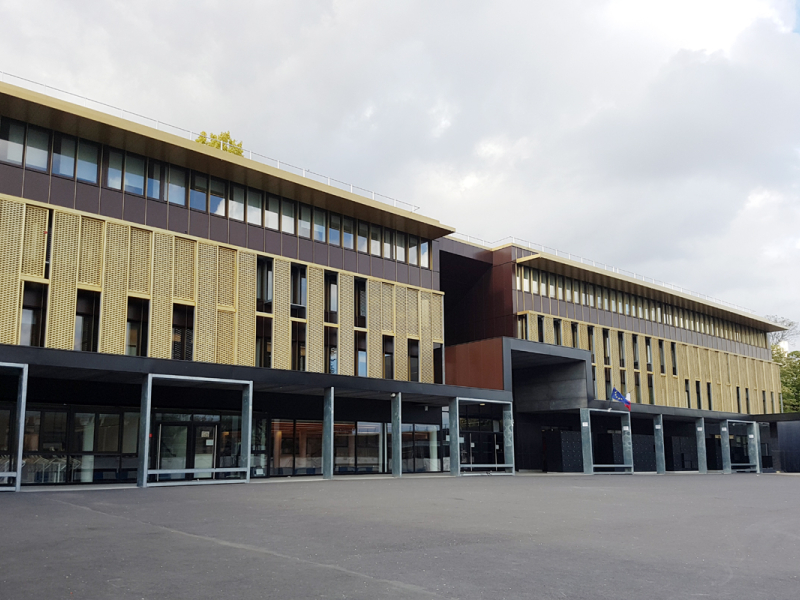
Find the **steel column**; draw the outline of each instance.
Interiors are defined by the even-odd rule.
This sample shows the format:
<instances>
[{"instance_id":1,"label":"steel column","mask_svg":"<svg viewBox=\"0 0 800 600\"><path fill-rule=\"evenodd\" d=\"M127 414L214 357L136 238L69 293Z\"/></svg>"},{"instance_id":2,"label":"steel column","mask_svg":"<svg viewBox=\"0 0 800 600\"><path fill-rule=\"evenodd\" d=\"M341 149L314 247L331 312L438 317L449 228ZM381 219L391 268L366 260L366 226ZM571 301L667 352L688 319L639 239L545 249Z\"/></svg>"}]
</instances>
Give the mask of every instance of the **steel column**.
<instances>
[{"instance_id":1,"label":"steel column","mask_svg":"<svg viewBox=\"0 0 800 600\"><path fill-rule=\"evenodd\" d=\"M515 473L514 440L513 414L512 405L508 404L503 406L503 427L504 449L504 463L513 465L506 468L506 472L513 474Z\"/></svg>"},{"instance_id":2,"label":"steel column","mask_svg":"<svg viewBox=\"0 0 800 600\"><path fill-rule=\"evenodd\" d=\"M658 474L665 474L666 470L665 452L665 448L663 426L663 414L659 414L654 417L654 434L656 461L656 470Z\"/></svg>"},{"instance_id":3,"label":"steel column","mask_svg":"<svg viewBox=\"0 0 800 600\"><path fill-rule=\"evenodd\" d=\"M450 440L449 444L450 452L450 474L454 476L460 476L460 441L459 418L459 403L458 398L453 398L449 403L449 432Z\"/></svg>"},{"instance_id":4,"label":"steel column","mask_svg":"<svg viewBox=\"0 0 800 600\"><path fill-rule=\"evenodd\" d=\"M729 424L728 420L720 421L720 429L721 449L723 469L723 474L731 474L732 472L730 445L730 441Z\"/></svg>"},{"instance_id":5,"label":"steel column","mask_svg":"<svg viewBox=\"0 0 800 600\"><path fill-rule=\"evenodd\" d=\"M623 461L624 465L630 465L631 473L634 473L633 459L631 415L629 411L627 414L623 414L621 418L622 426L622 439Z\"/></svg>"},{"instance_id":6,"label":"steel column","mask_svg":"<svg viewBox=\"0 0 800 600\"><path fill-rule=\"evenodd\" d=\"M760 441L760 434L759 427L757 422L748 423L748 454L750 462L754 464L757 473L761 473Z\"/></svg>"},{"instance_id":7,"label":"steel column","mask_svg":"<svg viewBox=\"0 0 800 600\"><path fill-rule=\"evenodd\" d=\"M704 474L708 472L707 465L706 443L705 434L705 425L703 416L696 419L696 436L697 444L698 466L698 472Z\"/></svg>"},{"instance_id":8,"label":"steel column","mask_svg":"<svg viewBox=\"0 0 800 600\"><path fill-rule=\"evenodd\" d=\"M584 474L593 474L594 472L591 431L591 418L589 408L580 408L581 439L582 443L583 469Z\"/></svg>"},{"instance_id":9,"label":"steel column","mask_svg":"<svg viewBox=\"0 0 800 600\"><path fill-rule=\"evenodd\" d=\"M151 401L153 374L148 374L142 384L140 410L139 445L139 459L137 475L137 486L142 488L147 487L149 462L150 444L151 414Z\"/></svg>"},{"instance_id":10,"label":"steel column","mask_svg":"<svg viewBox=\"0 0 800 600\"><path fill-rule=\"evenodd\" d=\"M17 441L16 464L15 491L19 492L21 488L22 472L22 462L25 420L27 393L28 364L21 366L18 383L17 406L18 415L17 422L16 443Z\"/></svg>"},{"instance_id":11,"label":"steel column","mask_svg":"<svg viewBox=\"0 0 800 600\"><path fill-rule=\"evenodd\" d=\"M240 465L246 467L245 481L250 482L251 464L251 447L252 425L252 408L253 384L251 380L243 389L242 394L242 421L241 430L240 459Z\"/></svg>"},{"instance_id":12,"label":"steel column","mask_svg":"<svg viewBox=\"0 0 800 600\"><path fill-rule=\"evenodd\" d=\"M392 452L391 468L393 477L402 477L402 394L397 392L392 399L391 404L391 416L392 440L391 444Z\"/></svg>"},{"instance_id":13,"label":"steel column","mask_svg":"<svg viewBox=\"0 0 800 600\"><path fill-rule=\"evenodd\" d=\"M323 479L332 479L334 468L334 387L324 389L323 422L322 459Z\"/></svg>"}]
</instances>

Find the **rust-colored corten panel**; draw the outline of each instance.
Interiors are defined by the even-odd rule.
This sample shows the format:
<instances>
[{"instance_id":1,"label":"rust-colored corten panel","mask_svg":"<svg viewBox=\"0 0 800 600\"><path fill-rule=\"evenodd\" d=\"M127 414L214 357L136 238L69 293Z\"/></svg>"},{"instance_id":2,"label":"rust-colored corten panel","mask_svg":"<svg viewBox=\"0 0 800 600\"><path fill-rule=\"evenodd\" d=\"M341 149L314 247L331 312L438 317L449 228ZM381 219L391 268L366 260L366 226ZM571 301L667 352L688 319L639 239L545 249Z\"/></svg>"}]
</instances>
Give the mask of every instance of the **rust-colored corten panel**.
<instances>
[{"instance_id":1,"label":"rust-colored corten panel","mask_svg":"<svg viewBox=\"0 0 800 600\"><path fill-rule=\"evenodd\" d=\"M503 372L503 341L501 337L452 346L445 347L446 383L452 385L502 390L504 381Z\"/></svg>"}]
</instances>

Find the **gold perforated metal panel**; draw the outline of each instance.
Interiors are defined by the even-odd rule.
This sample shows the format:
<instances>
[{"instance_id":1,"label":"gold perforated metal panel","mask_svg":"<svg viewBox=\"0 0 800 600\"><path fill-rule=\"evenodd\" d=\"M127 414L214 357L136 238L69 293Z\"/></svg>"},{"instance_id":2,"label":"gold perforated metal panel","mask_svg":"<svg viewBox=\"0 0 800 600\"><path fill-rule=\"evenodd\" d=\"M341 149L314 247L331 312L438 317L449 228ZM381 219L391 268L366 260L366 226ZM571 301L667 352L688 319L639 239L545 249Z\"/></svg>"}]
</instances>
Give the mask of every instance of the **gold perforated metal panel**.
<instances>
[{"instance_id":1,"label":"gold perforated metal panel","mask_svg":"<svg viewBox=\"0 0 800 600\"><path fill-rule=\"evenodd\" d=\"M216 326L217 325L216 345L216 362L223 364L234 364L235 360L235 314L231 311L221 310L217 312Z\"/></svg>"},{"instance_id":2,"label":"gold perforated metal panel","mask_svg":"<svg viewBox=\"0 0 800 600\"><path fill-rule=\"evenodd\" d=\"M24 204L4 200L0 200L0 315L0 344L15 344L18 340L20 300L20 290L19 275L22 251L22 235L24 215Z\"/></svg>"},{"instance_id":3,"label":"gold perforated metal panel","mask_svg":"<svg viewBox=\"0 0 800 600\"><path fill-rule=\"evenodd\" d=\"M96 286L102 286L103 252L104 222L93 218L81 217L80 247L80 258L78 276L78 283Z\"/></svg>"},{"instance_id":4,"label":"gold perforated metal panel","mask_svg":"<svg viewBox=\"0 0 800 600\"><path fill-rule=\"evenodd\" d=\"M130 232L129 276L128 287L129 291L145 294L150 294L151 280L151 258L152 232L145 230L133 227Z\"/></svg>"},{"instance_id":5,"label":"gold perforated metal panel","mask_svg":"<svg viewBox=\"0 0 800 600\"><path fill-rule=\"evenodd\" d=\"M198 282L197 301L195 313L194 348L194 360L200 362L214 362L216 358L216 337L217 326L216 322L217 308L216 287L214 283L217 278L217 246L200 242L197 246L198 258Z\"/></svg>"},{"instance_id":6,"label":"gold perforated metal panel","mask_svg":"<svg viewBox=\"0 0 800 600\"><path fill-rule=\"evenodd\" d=\"M307 336L306 346L307 352L307 371L320 373L324 372L325 363L324 358L324 273L323 269L309 266L307 274L308 279Z\"/></svg>"},{"instance_id":7,"label":"gold perforated metal panel","mask_svg":"<svg viewBox=\"0 0 800 600\"><path fill-rule=\"evenodd\" d=\"M256 298L257 258L255 254L244 252L239 252L238 269L238 297L236 319L237 336L236 345L236 363L240 365L254 366L256 358L255 352L256 340Z\"/></svg>"},{"instance_id":8,"label":"gold perforated metal panel","mask_svg":"<svg viewBox=\"0 0 800 600\"><path fill-rule=\"evenodd\" d=\"M394 285L382 282L381 287L382 300L381 298L382 320L382 330L387 333L392 334L394 331Z\"/></svg>"},{"instance_id":9,"label":"gold perforated metal panel","mask_svg":"<svg viewBox=\"0 0 800 600\"><path fill-rule=\"evenodd\" d=\"M605 389L604 356L602 329L603 328L595 327L594 332L594 337L596 368L595 377L596 375L597 399L602 400L606 400Z\"/></svg>"},{"instance_id":10,"label":"gold perforated metal panel","mask_svg":"<svg viewBox=\"0 0 800 600\"><path fill-rule=\"evenodd\" d=\"M550 316L544 316L544 342L548 344L554 344L555 340L553 318Z\"/></svg>"},{"instance_id":11,"label":"gold perforated metal panel","mask_svg":"<svg viewBox=\"0 0 800 600\"><path fill-rule=\"evenodd\" d=\"M175 299L194 301L195 297L195 256L196 242L184 238L176 237L175 240L174 273L173 294Z\"/></svg>"},{"instance_id":12,"label":"gold perforated metal panel","mask_svg":"<svg viewBox=\"0 0 800 600\"><path fill-rule=\"evenodd\" d=\"M74 349L74 335L77 288L78 260L80 241L81 218L77 215L55 211L53 229L49 305L47 317L47 346L52 348L67 349Z\"/></svg>"},{"instance_id":13,"label":"gold perforated metal panel","mask_svg":"<svg viewBox=\"0 0 800 600\"><path fill-rule=\"evenodd\" d=\"M563 319L561 324L562 330L562 344L567 347L571 347L573 346L571 322Z\"/></svg>"},{"instance_id":14,"label":"gold perforated metal panel","mask_svg":"<svg viewBox=\"0 0 800 600\"><path fill-rule=\"evenodd\" d=\"M348 375L354 375L354 313L355 309L354 288L354 276L344 273L340 273L339 280L339 319L340 323L338 340L339 363L338 361L339 374Z\"/></svg>"},{"instance_id":15,"label":"gold perforated metal panel","mask_svg":"<svg viewBox=\"0 0 800 600\"><path fill-rule=\"evenodd\" d=\"M432 337L434 342L443 343L444 341L444 323L443 310L444 296L439 294L432 294Z\"/></svg>"},{"instance_id":16,"label":"gold perforated metal panel","mask_svg":"<svg viewBox=\"0 0 800 600\"><path fill-rule=\"evenodd\" d=\"M580 348L586 350L590 350L589 346L588 327L586 324L581 323L579 326L579 342Z\"/></svg>"},{"instance_id":17,"label":"gold perforated metal panel","mask_svg":"<svg viewBox=\"0 0 800 600\"><path fill-rule=\"evenodd\" d=\"M420 329L420 379L422 383L433 383L434 379L433 350L433 346L431 326L431 313L432 293L423 291L420 295L421 302Z\"/></svg>"},{"instance_id":18,"label":"gold perforated metal panel","mask_svg":"<svg viewBox=\"0 0 800 600\"><path fill-rule=\"evenodd\" d=\"M217 299L217 303L222 306L231 307L235 307L236 271L236 251L232 249L219 246L218 251Z\"/></svg>"},{"instance_id":19,"label":"gold perforated metal panel","mask_svg":"<svg viewBox=\"0 0 800 600\"><path fill-rule=\"evenodd\" d=\"M151 305L149 356L157 358L172 358L172 302L173 260L173 236L157 232L153 234L153 269Z\"/></svg>"},{"instance_id":20,"label":"gold perforated metal panel","mask_svg":"<svg viewBox=\"0 0 800 600\"><path fill-rule=\"evenodd\" d=\"M530 341L538 341L537 336L538 338L537 316L536 313L528 312L526 316L527 338Z\"/></svg>"},{"instance_id":21,"label":"gold perforated metal panel","mask_svg":"<svg viewBox=\"0 0 800 600\"><path fill-rule=\"evenodd\" d=\"M407 336L407 309L406 305L407 289L401 286L396 286L396 312L397 318L395 340L395 379L401 381L406 381L408 378L408 358L407 349L408 345Z\"/></svg>"},{"instance_id":22,"label":"gold perforated metal panel","mask_svg":"<svg viewBox=\"0 0 800 600\"><path fill-rule=\"evenodd\" d=\"M373 280L368 280L368 301L367 323L368 331L367 340L368 356L367 363L369 376L379 378L382 376L382 359L383 355L382 348L382 316L381 305L382 301L381 286L380 282Z\"/></svg>"},{"instance_id":23,"label":"gold perforated metal panel","mask_svg":"<svg viewBox=\"0 0 800 600\"><path fill-rule=\"evenodd\" d=\"M618 331L614 329L609 330L611 353L612 385L616 387L621 393L620 361L618 335ZM645 400L649 402L649 399Z\"/></svg>"},{"instance_id":24,"label":"gold perforated metal panel","mask_svg":"<svg viewBox=\"0 0 800 600\"><path fill-rule=\"evenodd\" d=\"M407 288L406 295L407 316L406 319L407 334L410 336L419 337L419 294L418 290Z\"/></svg>"},{"instance_id":25,"label":"gold perforated metal panel","mask_svg":"<svg viewBox=\"0 0 800 600\"><path fill-rule=\"evenodd\" d=\"M286 369L291 369L291 324L290 320L291 288L291 266L289 262L281 259L274 259L274 295L273 308L274 314L273 337L273 368Z\"/></svg>"},{"instance_id":26,"label":"gold perforated metal panel","mask_svg":"<svg viewBox=\"0 0 800 600\"><path fill-rule=\"evenodd\" d=\"M49 211L43 208L26 204L25 211L25 223L24 242L22 258L22 274L41 278L44 277L47 241L47 235Z\"/></svg>"},{"instance_id":27,"label":"gold perforated metal panel","mask_svg":"<svg viewBox=\"0 0 800 600\"><path fill-rule=\"evenodd\" d=\"M127 295L129 227L115 223L107 223L104 286L101 295L101 302L99 346L100 352L116 354L124 354L127 320Z\"/></svg>"}]
</instances>

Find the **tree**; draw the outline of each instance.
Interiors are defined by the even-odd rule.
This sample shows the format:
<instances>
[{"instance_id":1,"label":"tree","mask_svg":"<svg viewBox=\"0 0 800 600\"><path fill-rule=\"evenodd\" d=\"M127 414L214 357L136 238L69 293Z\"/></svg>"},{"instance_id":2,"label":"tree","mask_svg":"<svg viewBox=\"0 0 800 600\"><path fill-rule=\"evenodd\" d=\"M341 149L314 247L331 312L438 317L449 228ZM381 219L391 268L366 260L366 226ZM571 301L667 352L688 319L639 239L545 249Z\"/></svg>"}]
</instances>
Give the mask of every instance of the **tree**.
<instances>
[{"instance_id":1,"label":"tree","mask_svg":"<svg viewBox=\"0 0 800 600\"><path fill-rule=\"evenodd\" d=\"M773 360L780 368L781 383L783 398L783 402L784 412L800 412L800 351L787 352L777 344L772 344L772 351Z\"/></svg>"},{"instance_id":2,"label":"tree","mask_svg":"<svg viewBox=\"0 0 800 600\"><path fill-rule=\"evenodd\" d=\"M797 323L785 317L781 317L777 315L767 315L766 319L778 325L787 328L782 331L768 333L769 342L772 346L783 342L788 342L800 335L800 330Z\"/></svg>"},{"instance_id":3,"label":"tree","mask_svg":"<svg viewBox=\"0 0 800 600\"><path fill-rule=\"evenodd\" d=\"M204 130L195 141L199 143L213 147L235 155L243 156L242 141L238 142L232 138L229 131L223 132L219 134L207 134Z\"/></svg>"}]
</instances>

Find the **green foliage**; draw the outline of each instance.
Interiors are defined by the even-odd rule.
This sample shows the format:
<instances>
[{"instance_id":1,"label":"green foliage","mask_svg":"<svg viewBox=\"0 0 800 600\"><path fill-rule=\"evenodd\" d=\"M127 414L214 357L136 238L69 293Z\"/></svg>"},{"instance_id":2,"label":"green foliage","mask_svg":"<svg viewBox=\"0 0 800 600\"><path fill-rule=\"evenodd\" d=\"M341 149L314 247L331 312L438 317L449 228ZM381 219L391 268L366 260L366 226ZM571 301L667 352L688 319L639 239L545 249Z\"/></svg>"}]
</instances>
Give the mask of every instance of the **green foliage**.
<instances>
[{"instance_id":1,"label":"green foliage","mask_svg":"<svg viewBox=\"0 0 800 600\"><path fill-rule=\"evenodd\" d=\"M773 361L777 363L780 367L784 412L800 412L800 351L785 352L779 345L772 345L772 351Z\"/></svg>"},{"instance_id":2,"label":"green foliage","mask_svg":"<svg viewBox=\"0 0 800 600\"><path fill-rule=\"evenodd\" d=\"M229 131L218 134L207 134L204 130L195 141L199 143L213 147L235 155L243 156L242 141L238 142L232 138Z\"/></svg>"}]
</instances>

